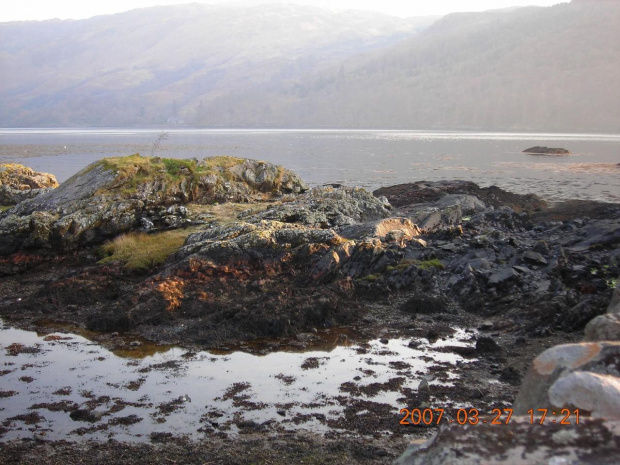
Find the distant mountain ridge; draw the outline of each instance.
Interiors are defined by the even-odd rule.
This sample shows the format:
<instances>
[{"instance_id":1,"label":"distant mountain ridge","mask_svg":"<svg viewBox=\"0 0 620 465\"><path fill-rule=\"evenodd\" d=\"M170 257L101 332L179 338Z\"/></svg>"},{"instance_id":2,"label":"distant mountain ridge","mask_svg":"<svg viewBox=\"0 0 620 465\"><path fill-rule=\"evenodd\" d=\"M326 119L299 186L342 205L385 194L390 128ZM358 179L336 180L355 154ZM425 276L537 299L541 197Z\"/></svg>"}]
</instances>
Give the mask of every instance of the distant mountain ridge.
<instances>
[{"instance_id":1,"label":"distant mountain ridge","mask_svg":"<svg viewBox=\"0 0 620 465\"><path fill-rule=\"evenodd\" d=\"M81 21L54 21L0 24L0 126L122 126L176 124L209 127L292 127L510 130L600 132L620 133L620 2L610 0L575 0L549 8L531 7L475 13L454 13L432 24L435 18L402 19L359 12L332 13L317 8L283 5L242 9L197 5L151 8Z\"/></svg>"},{"instance_id":2,"label":"distant mountain ridge","mask_svg":"<svg viewBox=\"0 0 620 465\"><path fill-rule=\"evenodd\" d=\"M367 51L393 44L429 25L434 19L403 19L361 12L334 13L314 7L279 5L243 8L190 4L148 8L76 21L11 22L0 25L0 125L116 125L161 124L170 119L198 123L201 111L219 97L249 85L268 86Z\"/></svg>"},{"instance_id":3,"label":"distant mountain ridge","mask_svg":"<svg viewBox=\"0 0 620 465\"><path fill-rule=\"evenodd\" d=\"M458 13L448 15L420 34L384 50L353 58L338 66L297 82L275 95L262 95L263 100L278 108L283 101L288 103L288 111L282 111L280 120L273 118L268 123L278 127L294 120L299 127L334 127L483 130L601 132L620 133L620 2L605 0L582 0L547 8L529 7L506 12ZM220 111L220 122L227 120L225 111Z\"/></svg>"}]
</instances>

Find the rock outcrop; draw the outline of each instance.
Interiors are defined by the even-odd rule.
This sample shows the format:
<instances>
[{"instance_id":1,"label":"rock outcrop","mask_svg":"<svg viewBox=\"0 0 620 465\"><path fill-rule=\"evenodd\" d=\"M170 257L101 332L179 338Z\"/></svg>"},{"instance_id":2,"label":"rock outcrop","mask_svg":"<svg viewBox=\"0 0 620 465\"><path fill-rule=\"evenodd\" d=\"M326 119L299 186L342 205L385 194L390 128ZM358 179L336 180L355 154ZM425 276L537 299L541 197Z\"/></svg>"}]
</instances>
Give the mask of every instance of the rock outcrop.
<instances>
[{"instance_id":1,"label":"rock outcrop","mask_svg":"<svg viewBox=\"0 0 620 465\"><path fill-rule=\"evenodd\" d=\"M51 189L58 187L58 183L54 175L47 173L36 172L30 168L17 164L0 164L0 206L9 206L14 205L24 200L32 198L46 192Z\"/></svg>"},{"instance_id":2,"label":"rock outcrop","mask_svg":"<svg viewBox=\"0 0 620 465\"><path fill-rule=\"evenodd\" d=\"M243 337L248 338L291 335L308 328L348 324L359 316L360 306L355 303L352 280L373 272L381 271L395 260L396 254L390 248L390 233L409 229L402 235L416 234L418 230L407 221L380 220L390 215L384 203L363 189L320 187L300 196L295 201L278 204L261 213L244 216L233 224L215 226L188 236L184 246L171 256L165 269L145 282L138 291L141 297L138 305L123 305L123 312L133 324L147 328L154 321L175 321L185 327L174 337L199 338L209 340ZM357 224L371 224L375 226L354 240L341 236L338 232ZM88 324L93 329L110 326L99 311ZM201 324L199 328L181 322L193 315L201 315ZM118 315L109 313L107 318L117 322ZM317 282L325 285L317 288Z\"/></svg>"},{"instance_id":3,"label":"rock outcrop","mask_svg":"<svg viewBox=\"0 0 620 465\"><path fill-rule=\"evenodd\" d=\"M20 203L0 216L0 255L11 253L19 249L48 248L59 250L71 250L83 245L100 243L104 239L141 226L145 228L178 226L191 221L186 216L182 206L190 202L206 204L227 201L246 202L256 199L262 200L290 193L299 193L308 189L302 180L290 171L270 163L226 157L207 158L202 161L148 158L135 155L130 157L105 159L86 168L62 184L59 188Z\"/></svg>"}]
</instances>

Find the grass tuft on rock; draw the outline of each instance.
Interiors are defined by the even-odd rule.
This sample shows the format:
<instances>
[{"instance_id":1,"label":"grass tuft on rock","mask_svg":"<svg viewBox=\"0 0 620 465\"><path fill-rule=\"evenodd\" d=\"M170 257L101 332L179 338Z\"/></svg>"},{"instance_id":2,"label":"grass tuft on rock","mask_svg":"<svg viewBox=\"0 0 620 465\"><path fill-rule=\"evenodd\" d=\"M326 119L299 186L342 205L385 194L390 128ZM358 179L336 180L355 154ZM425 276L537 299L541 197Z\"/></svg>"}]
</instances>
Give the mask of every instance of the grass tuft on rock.
<instances>
[{"instance_id":1,"label":"grass tuft on rock","mask_svg":"<svg viewBox=\"0 0 620 465\"><path fill-rule=\"evenodd\" d=\"M418 268L425 269L435 268L440 269L445 269L445 265L438 259L434 258L436 259L431 259L418 262L417 264Z\"/></svg>"},{"instance_id":2,"label":"grass tuft on rock","mask_svg":"<svg viewBox=\"0 0 620 465\"><path fill-rule=\"evenodd\" d=\"M146 270L161 264L174 252L184 244L186 237L190 234L190 230L176 230L155 234L135 233L135 232L124 234L104 244L100 249L100 254L105 257L98 263L123 262L126 268L136 270Z\"/></svg>"},{"instance_id":3,"label":"grass tuft on rock","mask_svg":"<svg viewBox=\"0 0 620 465\"><path fill-rule=\"evenodd\" d=\"M200 161L193 159L181 159L154 157L144 157L138 153L130 156L105 158L98 163L105 169L117 172L117 179L122 181L123 189L128 194L139 185L154 179L158 179L164 184L176 184L184 178L196 181L199 176L214 174L223 174L225 170L239 164L243 163L243 159L235 157L223 156L210 157Z\"/></svg>"}]
</instances>

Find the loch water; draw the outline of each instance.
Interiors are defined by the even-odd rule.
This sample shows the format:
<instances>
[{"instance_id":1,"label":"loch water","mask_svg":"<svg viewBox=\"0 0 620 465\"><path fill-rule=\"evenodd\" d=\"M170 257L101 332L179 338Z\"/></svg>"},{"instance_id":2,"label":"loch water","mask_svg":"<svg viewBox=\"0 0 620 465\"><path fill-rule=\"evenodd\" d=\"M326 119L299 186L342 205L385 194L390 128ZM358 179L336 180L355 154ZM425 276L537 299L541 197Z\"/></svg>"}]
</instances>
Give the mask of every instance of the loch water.
<instances>
[{"instance_id":1,"label":"loch water","mask_svg":"<svg viewBox=\"0 0 620 465\"><path fill-rule=\"evenodd\" d=\"M456 132L381 130L295 130L175 129L164 128L167 137L156 150L155 154L163 157L184 158L224 155L258 159L280 164L296 172L311 185L330 183L361 186L373 190L383 186L426 180L465 179L485 186L496 185L516 193L535 193L548 200L575 199L620 202L620 135ZM104 157L135 154L150 155L162 129L0 129L0 163L12 162L24 164L40 171L54 173L61 183L89 164ZM524 154L523 150L533 146L562 147L573 152L567 156L539 156Z\"/></svg>"}]
</instances>

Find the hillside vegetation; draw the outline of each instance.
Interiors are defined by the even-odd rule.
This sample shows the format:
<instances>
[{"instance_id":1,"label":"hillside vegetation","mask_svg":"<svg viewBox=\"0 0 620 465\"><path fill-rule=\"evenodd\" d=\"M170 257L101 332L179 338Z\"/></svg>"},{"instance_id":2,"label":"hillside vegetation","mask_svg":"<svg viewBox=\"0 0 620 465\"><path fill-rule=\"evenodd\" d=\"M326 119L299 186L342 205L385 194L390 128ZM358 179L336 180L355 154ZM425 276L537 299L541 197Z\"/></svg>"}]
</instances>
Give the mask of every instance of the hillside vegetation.
<instances>
[{"instance_id":1,"label":"hillside vegetation","mask_svg":"<svg viewBox=\"0 0 620 465\"><path fill-rule=\"evenodd\" d=\"M338 14L311 7L277 6L244 9L197 5L151 8L81 21L54 21L0 24L0 126L160 125L173 124L207 127L292 127L454 129L620 132L620 2L609 0L577 0L547 8L534 7L449 15L432 24L434 18L401 19L350 11Z\"/></svg>"}]
</instances>

